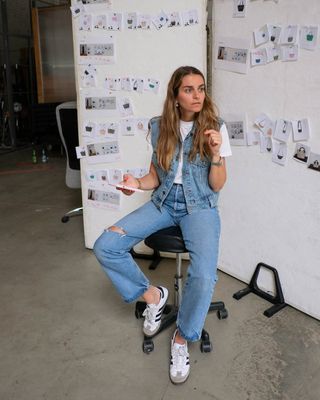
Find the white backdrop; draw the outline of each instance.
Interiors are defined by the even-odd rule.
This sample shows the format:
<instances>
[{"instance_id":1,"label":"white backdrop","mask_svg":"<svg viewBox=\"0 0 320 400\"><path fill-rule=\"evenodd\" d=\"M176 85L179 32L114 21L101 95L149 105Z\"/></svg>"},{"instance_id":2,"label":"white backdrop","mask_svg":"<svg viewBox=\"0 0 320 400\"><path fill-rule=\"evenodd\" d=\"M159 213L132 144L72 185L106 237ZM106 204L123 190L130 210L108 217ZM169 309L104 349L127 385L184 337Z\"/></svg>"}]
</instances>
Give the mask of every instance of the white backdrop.
<instances>
[{"instance_id":1,"label":"white backdrop","mask_svg":"<svg viewBox=\"0 0 320 400\"><path fill-rule=\"evenodd\" d=\"M111 0L112 6L109 10L103 9L103 5L99 5L102 14L112 11L121 13L137 11L141 13L158 14L162 9L166 12L183 11L197 9L200 21L198 25L183 27L164 28L158 31L154 26L148 31L142 29L131 31L123 27L121 31L114 32L116 51L116 63L108 65L97 65L97 88L104 88L104 79L107 75L112 76L152 77L160 80L160 91L158 95L148 92L141 93L131 92L114 92L117 96L129 97L133 104L134 116L149 118L161 114L163 101L165 97L167 83L173 71L181 65L194 65L205 73L206 59L206 0L180 0L173 2L169 0L164 0L160 2L139 0ZM92 248L95 241L105 228L113 224L120 218L136 208L149 199L150 193L138 193L129 197L122 195L121 211L98 209L88 205L87 198L87 190L86 171L94 169L150 167L151 147L147 144L146 135L124 136L120 134L119 139L122 157L121 161L110 163L89 165L86 159L81 159L82 191L83 197L85 244L87 248ZM81 103L80 74L81 69L78 64L79 31L78 26L80 18L73 18L73 28L77 84L79 124L80 132L85 120L90 119L92 115L97 115L97 111L86 111ZM88 37L97 34L89 31ZM80 133L80 145L84 143ZM106 122L111 118L105 117ZM103 110L99 112L103 117ZM101 33L106 34L111 32Z\"/></svg>"},{"instance_id":2,"label":"white backdrop","mask_svg":"<svg viewBox=\"0 0 320 400\"><path fill-rule=\"evenodd\" d=\"M320 174L293 160L294 144L291 139L288 144L288 159L285 167L272 163L270 154L261 154L258 146L244 147L233 147L233 156L228 161L228 182L221 194L222 236L220 263L220 269L248 283L257 263L263 262L276 268L279 273L286 302L291 305L319 319L320 315ZM316 51L300 50L299 60L295 62L283 62L279 61L263 66L249 68L246 75L220 70L213 70L213 94L222 114L236 112L247 113L249 128L259 113L264 112L273 119L282 118L292 119L309 118L311 129L311 137L308 143L314 153L320 153L320 45L319 40ZM292 24L309 25L320 24L320 0L279 0L279 2L258 0L249 1L245 18L232 18L233 0L214 0L214 28L215 36L232 36L238 38L251 39L251 48L253 48L253 31L267 23L287 25ZM273 291L270 275L266 273L261 275L259 283L263 289Z\"/></svg>"}]
</instances>

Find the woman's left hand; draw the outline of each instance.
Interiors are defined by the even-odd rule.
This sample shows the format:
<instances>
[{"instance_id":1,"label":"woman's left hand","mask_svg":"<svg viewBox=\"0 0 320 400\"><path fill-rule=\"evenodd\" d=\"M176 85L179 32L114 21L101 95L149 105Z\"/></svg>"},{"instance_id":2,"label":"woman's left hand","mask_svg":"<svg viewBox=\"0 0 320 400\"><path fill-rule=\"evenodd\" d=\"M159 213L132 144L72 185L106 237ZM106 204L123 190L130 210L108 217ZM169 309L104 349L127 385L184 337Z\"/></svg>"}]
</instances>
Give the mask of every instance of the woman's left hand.
<instances>
[{"instance_id":1,"label":"woman's left hand","mask_svg":"<svg viewBox=\"0 0 320 400\"><path fill-rule=\"evenodd\" d=\"M220 149L222 142L222 137L220 132L213 129L209 130L207 130L203 133L208 137L208 143L212 156L221 154L220 153Z\"/></svg>"}]
</instances>

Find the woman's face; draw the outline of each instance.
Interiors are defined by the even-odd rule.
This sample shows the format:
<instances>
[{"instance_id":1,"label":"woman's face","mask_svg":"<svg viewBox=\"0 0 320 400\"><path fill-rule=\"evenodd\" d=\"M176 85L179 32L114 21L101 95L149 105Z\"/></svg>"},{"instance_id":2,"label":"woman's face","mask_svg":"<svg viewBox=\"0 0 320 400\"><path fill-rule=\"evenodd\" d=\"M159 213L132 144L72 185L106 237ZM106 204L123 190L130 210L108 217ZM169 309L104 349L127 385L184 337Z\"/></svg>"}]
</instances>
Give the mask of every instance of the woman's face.
<instances>
[{"instance_id":1,"label":"woman's face","mask_svg":"<svg viewBox=\"0 0 320 400\"><path fill-rule=\"evenodd\" d=\"M181 115L181 119L185 121L189 121L194 119L194 115L202 110L203 105L205 97L205 84L203 79L201 75L189 74L184 77L179 88L178 93L176 100L178 102Z\"/></svg>"}]
</instances>

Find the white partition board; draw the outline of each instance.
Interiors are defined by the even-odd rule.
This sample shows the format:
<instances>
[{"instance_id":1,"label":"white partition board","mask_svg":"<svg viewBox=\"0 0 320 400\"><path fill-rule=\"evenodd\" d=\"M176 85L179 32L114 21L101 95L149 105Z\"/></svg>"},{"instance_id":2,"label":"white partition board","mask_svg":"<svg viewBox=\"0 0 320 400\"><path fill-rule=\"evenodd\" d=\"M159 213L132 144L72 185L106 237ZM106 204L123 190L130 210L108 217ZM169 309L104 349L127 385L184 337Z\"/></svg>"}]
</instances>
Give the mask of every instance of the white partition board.
<instances>
[{"instance_id":1,"label":"white partition board","mask_svg":"<svg viewBox=\"0 0 320 400\"><path fill-rule=\"evenodd\" d=\"M272 162L270 153L260 153L259 146L233 146L233 156L228 161L228 181L220 196L222 223L222 235L220 261L220 269L248 283L258 262L263 262L276 268L279 273L286 302L300 310L316 318L320 319L320 173L292 159L296 145L290 137L288 141L288 157L285 167ZM308 117L310 124L311 136L307 143L313 152L320 154L320 44L319 39L315 51L300 49L298 61L290 62L277 61L263 66L249 67L247 74L234 73L224 70L213 69L213 93L222 115L230 113L246 113L249 130L258 115L263 112L273 119L297 120ZM290 24L309 25L319 25L320 17L320 2L316 0L279 0L279 2L257 0L247 2L246 18L233 18L233 0L214 0L214 38L230 36L240 39L251 39L251 49L254 48L253 31L268 23L286 26ZM261 274L260 287L268 291L273 292L271 275L266 272Z\"/></svg>"},{"instance_id":2,"label":"white partition board","mask_svg":"<svg viewBox=\"0 0 320 400\"><path fill-rule=\"evenodd\" d=\"M95 65L97 72L97 89L104 90L104 80L106 76L119 77L125 76L154 78L160 80L160 89L158 94L147 92L142 93L121 91L113 92L117 97L128 97L132 103L135 117L144 117L149 119L154 116L161 114L163 102L166 94L166 86L173 71L178 67L184 65L192 65L197 67L205 73L206 61L206 0L181 0L173 2L168 0L164 0L160 2L140 0L118 0L109 2L111 7L101 4L86 6L93 15L114 12L120 13L124 16L128 12L156 15L162 10L168 13L178 11L198 10L199 23L191 26L164 28L157 30L153 24L149 30L140 29L128 30L123 26L120 31L100 32L100 37L113 33L116 55L114 64L104 65ZM85 175L90 170L100 170L114 168L124 169L142 167L149 168L152 150L146 139L146 135L141 133L134 136L119 136L119 145L122 159L111 163L88 164L87 156L81 160L82 189L84 212L84 230L86 247L92 248L97 237L108 227L115 223L119 219L147 201L150 197L150 192L142 193L137 193L129 197L121 194L121 205L120 210L101 209L88 205L88 182ZM79 124L79 134L80 146L84 143L81 130L85 121L119 121L123 119L119 114L112 118L101 111L86 110L83 103L83 93L91 93L90 90L81 88L81 71L82 67L79 63L79 46L81 38L84 33L79 31L79 17L73 19L74 47L76 66ZM98 32L89 32L85 34L89 40L97 36Z\"/></svg>"}]
</instances>

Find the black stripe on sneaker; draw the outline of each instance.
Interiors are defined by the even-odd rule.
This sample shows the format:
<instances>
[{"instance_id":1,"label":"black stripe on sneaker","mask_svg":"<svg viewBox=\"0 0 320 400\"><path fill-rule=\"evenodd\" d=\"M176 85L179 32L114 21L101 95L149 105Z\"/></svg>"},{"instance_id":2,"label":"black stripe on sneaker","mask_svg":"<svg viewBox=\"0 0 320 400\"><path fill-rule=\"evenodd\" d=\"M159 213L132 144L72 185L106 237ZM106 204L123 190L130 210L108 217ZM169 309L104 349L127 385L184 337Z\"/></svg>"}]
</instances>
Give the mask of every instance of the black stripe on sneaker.
<instances>
[{"instance_id":1,"label":"black stripe on sneaker","mask_svg":"<svg viewBox=\"0 0 320 400\"><path fill-rule=\"evenodd\" d=\"M156 287L159 289L160 293L160 297L163 298L164 298L164 292L162 288L163 287Z\"/></svg>"}]
</instances>

